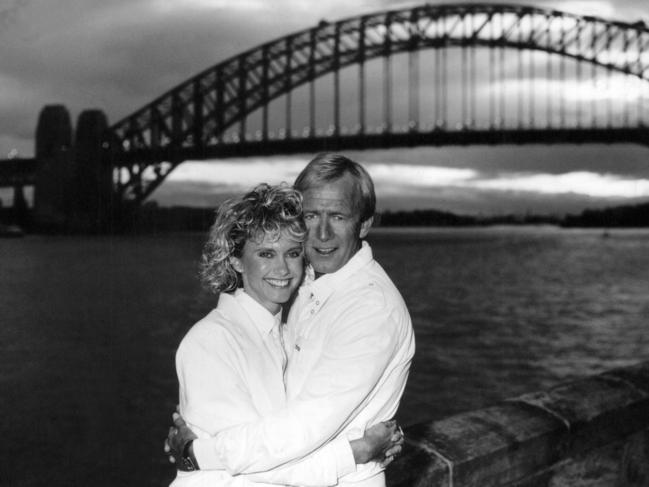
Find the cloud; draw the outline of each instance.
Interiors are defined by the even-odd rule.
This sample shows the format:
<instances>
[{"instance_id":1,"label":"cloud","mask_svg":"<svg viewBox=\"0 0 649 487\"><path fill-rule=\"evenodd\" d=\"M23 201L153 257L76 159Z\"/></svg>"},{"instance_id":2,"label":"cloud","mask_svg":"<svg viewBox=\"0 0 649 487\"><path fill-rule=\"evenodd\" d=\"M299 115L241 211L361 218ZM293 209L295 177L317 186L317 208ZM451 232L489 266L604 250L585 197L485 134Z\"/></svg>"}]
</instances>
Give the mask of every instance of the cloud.
<instances>
[{"instance_id":1,"label":"cloud","mask_svg":"<svg viewBox=\"0 0 649 487\"><path fill-rule=\"evenodd\" d=\"M649 198L649 179L629 179L610 174L601 174L583 171L560 174L501 174L498 178L479 180L468 182L468 186L477 188L504 191L539 193L548 195L565 194L573 194L601 198L613 198L624 199Z\"/></svg>"},{"instance_id":2,"label":"cloud","mask_svg":"<svg viewBox=\"0 0 649 487\"><path fill-rule=\"evenodd\" d=\"M573 171L555 174L540 172L482 172L477 169L408 164L394 164L366 162L365 166L374 180L378 195L394 197L399 195L422 196L428 192L449 189L453 191L486 191L500 193L525 193L549 196L554 195L579 195L584 197L626 199L649 198L649 178L631 178L608 173L600 173L589 171ZM198 185L212 194L234 194L243 192L261 182L276 184L282 181L292 183L307 161L299 156L294 158L247 159L215 162L187 162L171 174L165 185Z\"/></svg>"},{"instance_id":3,"label":"cloud","mask_svg":"<svg viewBox=\"0 0 649 487\"><path fill-rule=\"evenodd\" d=\"M486 176L473 169L453 169L441 167L427 166L378 165L368 164L367 169L374 178L378 191L382 190L392 194L397 186L403 194L429 189L448 187L496 191L503 192L517 192L538 193L546 195L573 194L591 197L624 199L649 198L649 179L638 179L624 178L611 174L602 174L584 171L559 174L535 173L514 173L502 172Z\"/></svg>"},{"instance_id":4,"label":"cloud","mask_svg":"<svg viewBox=\"0 0 649 487\"><path fill-rule=\"evenodd\" d=\"M294 156L289 157L282 157L235 159L224 161L189 161L184 163L172 172L167 182L193 182L210 183L221 188L225 188L229 191L244 191L261 182L267 182L273 184L284 182L292 183L300 171L310 159Z\"/></svg>"}]
</instances>

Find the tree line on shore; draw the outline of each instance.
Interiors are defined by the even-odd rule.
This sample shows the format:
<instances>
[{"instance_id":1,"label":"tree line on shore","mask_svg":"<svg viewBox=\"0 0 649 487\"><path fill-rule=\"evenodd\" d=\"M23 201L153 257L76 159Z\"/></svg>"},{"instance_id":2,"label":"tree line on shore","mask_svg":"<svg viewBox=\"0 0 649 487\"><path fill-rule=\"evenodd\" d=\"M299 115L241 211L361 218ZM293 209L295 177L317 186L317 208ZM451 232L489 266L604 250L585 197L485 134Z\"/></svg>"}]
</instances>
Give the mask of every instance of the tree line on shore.
<instances>
[{"instance_id":1,"label":"tree line on shore","mask_svg":"<svg viewBox=\"0 0 649 487\"><path fill-rule=\"evenodd\" d=\"M501 225L554 225L562 227L600 228L649 227L649 202L635 205L627 205L601 209L588 209L579 214L562 216L529 214L485 215L463 215L432 209L425 209L406 211L387 211L379 213L375 219L375 225L383 227L406 227L429 226L459 227ZM125 226L128 232L160 232L207 231L214 220L214 208L185 207L181 206L163 207L152 201L145 204L133 214ZM38 233L38 229L31 226L28 221L17 221L11 208L0 208L0 225L16 224L31 232Z\"/></svg>"},{"instance_id":2,"label":"tree line on shore","mask_svg":"<svg viewBox=\"0 0 649 487\"><path fill-rule=\"evenodd\" d=\"M500 225L554 225L562 227L618 228L627 227L649 227L649 203L619 206L610 208L585 210L579 214L562 216L529 214L520 215L514 214L481 216L456 214L451 212L428 209L405 211L385 211L378 214L375 220L377 226L386 227L400 227L433 226L458 227ZM139 229L150 231L206 231L214 220L214 208L171 207L159 207L153 203L142 207L133 226Z\"/></svg>"}]
</instances>

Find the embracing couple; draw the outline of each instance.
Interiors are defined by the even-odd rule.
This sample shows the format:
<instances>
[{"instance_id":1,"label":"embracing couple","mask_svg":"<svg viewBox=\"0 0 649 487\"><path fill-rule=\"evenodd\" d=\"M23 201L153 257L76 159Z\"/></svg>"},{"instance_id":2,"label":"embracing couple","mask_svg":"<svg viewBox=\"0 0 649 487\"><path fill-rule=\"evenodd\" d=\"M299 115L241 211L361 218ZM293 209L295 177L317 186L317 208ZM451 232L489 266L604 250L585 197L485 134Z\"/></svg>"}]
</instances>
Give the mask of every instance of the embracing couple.
<instances>
[{"instance_id":1,"label":"embracing couple","mask_svg":"<svg viewBox=\"0 0 649 487\"><path fill-rule=\"evenodd\" d=\"M400 452L404 434L393 419L403 393L415 347L411 320L402 296L373 256L365 239L372 224L376 201L372 179L361 165L337 153L316 156L297 177L294 187L260 184L240 199L227 202L220 207L203 254L202 278L219 295L218 306L190 329L177 350L176 364L180 389L180 404L164 448L179 470L172 486L257 486L265 484L307 486L347 485L385 487L384 468Z\"/></svg>"}]
</instances>

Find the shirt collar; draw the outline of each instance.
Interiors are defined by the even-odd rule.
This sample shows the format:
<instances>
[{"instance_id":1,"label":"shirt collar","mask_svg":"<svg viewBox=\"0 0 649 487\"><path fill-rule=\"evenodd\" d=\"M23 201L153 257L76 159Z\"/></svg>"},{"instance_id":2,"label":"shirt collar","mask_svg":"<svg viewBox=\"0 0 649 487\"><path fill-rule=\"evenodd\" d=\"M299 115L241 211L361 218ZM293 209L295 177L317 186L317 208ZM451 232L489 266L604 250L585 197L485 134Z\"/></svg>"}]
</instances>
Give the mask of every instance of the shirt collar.
<instances>
[{"instance_id":1,"label":"shirt collar","mask_svg":"<svg viewBox=\"0 0 649 487\"><path fill-rule=\"evenodd\" d=\"M315 280L315 273L311 265L308 266L306 271L305 284L300 290L301 293L305 287L309 292L318 295L322 298L326 298L335 290L340 287L343 282L373 260L373 254L370 246L366 241L362 241L361 247L343 267L333 273L324 274Z\"/></svg>"},{"instance_id":2,"label":"shirt collar","mask_svg":"<svg viewBox=\"0 0 649 487\"><path fill-rule=\"evenodd\" d=\"M245 311L257 329L264 335L271 333L274 327L279 324L281 316L281 311L275 315L271 314L268 310L248 294L241 288L238 288L233 294L234 298Z\"/></svg>"}]
</instances>

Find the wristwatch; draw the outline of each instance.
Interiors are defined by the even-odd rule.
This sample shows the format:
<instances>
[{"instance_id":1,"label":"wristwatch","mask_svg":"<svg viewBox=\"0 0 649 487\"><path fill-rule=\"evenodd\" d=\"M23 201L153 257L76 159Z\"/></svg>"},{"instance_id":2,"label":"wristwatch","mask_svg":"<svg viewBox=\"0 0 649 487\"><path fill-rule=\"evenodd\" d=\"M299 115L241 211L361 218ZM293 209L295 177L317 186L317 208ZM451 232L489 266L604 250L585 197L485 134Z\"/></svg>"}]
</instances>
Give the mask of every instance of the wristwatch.
<instances>
[{"instance_id":1,"label":"wristwatch","mask_svg":"<svg viewBox=\"0 0 649 487\"><path fill-rule=\"evenodd\" d=\"M198 464L194 455L193 450L193 439L186 442L183 448L182 452L182 456L178 466L180 471L192 471L199 470Z\"/></svg>"}]
</instances>

